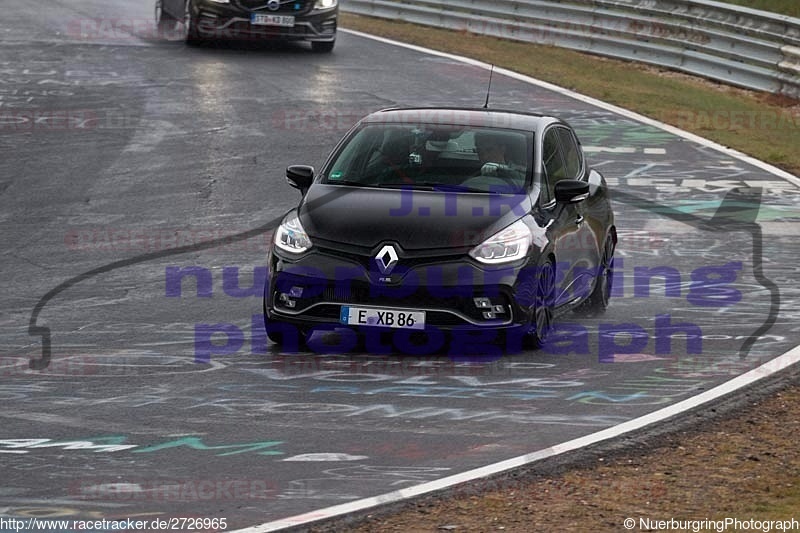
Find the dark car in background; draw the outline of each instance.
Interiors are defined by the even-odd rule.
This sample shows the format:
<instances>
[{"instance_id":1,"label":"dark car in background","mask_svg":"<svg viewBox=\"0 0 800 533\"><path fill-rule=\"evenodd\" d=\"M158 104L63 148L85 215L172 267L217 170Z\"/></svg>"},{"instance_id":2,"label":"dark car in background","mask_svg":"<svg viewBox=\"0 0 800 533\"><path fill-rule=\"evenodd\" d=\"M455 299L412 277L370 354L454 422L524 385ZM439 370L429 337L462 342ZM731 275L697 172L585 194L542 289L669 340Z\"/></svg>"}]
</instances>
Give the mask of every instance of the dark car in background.
<instances>
[{"instance_id":1,"label":"dark car in background","mask_svg":"<svg viewBox=\"0 0 800 533\"><path fill-rule=\"evenodd\" d=\"M300 41L310 41L313 50L319 52L331 52L335 44L338 12L338 0L156 0L155 9L156 22L161 30L177 24L183 31L186 42L190 44L205 40L226 40L230 39Z\"/></svg>"},{"instance_id":2,"label":"dark car in background","mask_svg":"<svg viewBox=\"0 0 800 533\"><path fill-rule=\"evenodd\" d=\"M602 175L588 167L574 129L557 117L482 109L386 109L363 118L341 140L318 173L305 164L288 167L286 180L303 193L299 205L288 213L274 233L264 297L265 324L268 338L289 350L302 347L310 332L344 328L362 333L389 332L396 337L395 347L405 352L430 353L456 334L487 333L483 337L530 348L543 344L555 317L567 310L605 311L611 291L613 259L617 238L607 185Z\"/></svg>"}]
</instances>

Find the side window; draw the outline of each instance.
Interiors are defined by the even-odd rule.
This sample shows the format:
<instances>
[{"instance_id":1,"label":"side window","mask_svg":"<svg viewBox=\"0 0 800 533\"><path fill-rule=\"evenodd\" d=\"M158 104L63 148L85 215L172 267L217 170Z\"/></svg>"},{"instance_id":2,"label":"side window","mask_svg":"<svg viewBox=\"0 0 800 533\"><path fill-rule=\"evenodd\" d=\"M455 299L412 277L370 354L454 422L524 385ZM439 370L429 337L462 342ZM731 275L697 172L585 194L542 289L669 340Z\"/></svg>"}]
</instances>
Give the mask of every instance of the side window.
<instances>
[{"instance_id":1,"label":"side window","mask_svg":"<svg viewBox=\"0 0 800 533\"><path fill-rule=\"evenodd\" d=\"M543 177L543 201L546 203L555 198L554 191L555 182L565 177L564 163L558 139L558 132L556 128L552 128L545 132L543 140L543 148L542 159L544 168Z\"/></svg>"},{"instance_id":2,"label":"side window","mask_svg":"<svg viewBox=\"0 0 800 533\"><path fill-rule=\"evenodd\" d=\"M565 164L565 177L572 179L576 179L580 178L580 173L582 169L582 163L581 151L575 138L572 132L565 128L557 128L563 152Z\"/></svg>"}]
</instances>

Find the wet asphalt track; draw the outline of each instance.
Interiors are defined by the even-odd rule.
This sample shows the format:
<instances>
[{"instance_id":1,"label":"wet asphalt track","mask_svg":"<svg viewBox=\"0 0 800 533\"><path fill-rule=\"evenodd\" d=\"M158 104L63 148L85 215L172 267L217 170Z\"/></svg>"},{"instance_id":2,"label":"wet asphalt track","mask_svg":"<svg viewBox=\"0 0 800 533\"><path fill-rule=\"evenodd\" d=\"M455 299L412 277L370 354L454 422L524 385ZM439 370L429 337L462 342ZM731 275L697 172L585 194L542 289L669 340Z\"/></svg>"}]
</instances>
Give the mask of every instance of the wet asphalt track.
<instances>
[{"instance_id":1,"label":"wet asphalt track","mask_svg":"<svg viewBox=\"0 0 800 533\"><path fill-rule=\"evenodd\" d=\"M482 105L487 75L483 69L342 33L332 56L313 55L305 46L260 47L247 45L191 48L153 34L150 6L122 2L56 1L43 8L12 0L0 27L0 201L2 268L0 312L0 517L76 519L202 517L227 517L228 529L266 522L406 487L540 449L606 428L681 400L750 369L798 344L798 187L740 160L556 93L495 75L492 106L560 114L576 127L591 160L618 191L615 206L620 237L614 301L606 316L595 318L562 317L559 342L544 351L475 357L456 349L418 357L335 352L317 335L317 353L282 354L265 340L260 326L261 297L248 289L263 266L269 225L297 201L297 192L284 184L283 169L292 162L320 165L341 134L362 114L393 105ZM199 296L190 282L176 296L166 277L175 268L194 267L211 278L210 297ZM42 337L28 334L32 326L49 328L52 356L44 371L28 369L42 358ZM712 291L708 276L714 270L733 276ZM214 246L196 244L250 231L241 239ZM647 293L648 268L668 273L671 283L654 276ZM743 189L718 213L723 196L736 187ZM632 338L612 333L618 330L640 332Z\"/></svg>"}]
</instances>

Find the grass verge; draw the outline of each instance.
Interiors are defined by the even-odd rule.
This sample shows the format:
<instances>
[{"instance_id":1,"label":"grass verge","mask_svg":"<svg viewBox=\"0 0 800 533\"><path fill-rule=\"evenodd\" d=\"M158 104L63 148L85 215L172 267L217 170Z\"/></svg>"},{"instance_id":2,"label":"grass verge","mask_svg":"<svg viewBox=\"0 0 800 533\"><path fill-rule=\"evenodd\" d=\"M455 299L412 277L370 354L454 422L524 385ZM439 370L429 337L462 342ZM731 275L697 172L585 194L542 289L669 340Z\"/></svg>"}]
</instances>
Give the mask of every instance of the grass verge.
<instances>
[{"instance_id":1,"label":"grass verge","mask_svg":"<svg viewBox=\"0 0 800 533\"><path fill-rule=\"evenodd\" d=\"M604 58L553 47L506 40L343 13L341 22L344 27L477 59L574 90L692 132L777 166L797 175L800 170L800 101L784 97L737 89L701 79L649 66Z\"/></svg>"},{"instance_id":2,"label":"grass verge","mask_svg":"<svg viewBox=\"0 0 800 533\"><path fill-rule=\"evenodd\" d=\"M734 4L750 8L757 9L800 18L800 3L796 0L725 0L726 3Z\"/></svg>"},{"instance_id":3,"label":"grass verge","mask_svg":"<svg viewBox=\"0 0 800 533\"><path fill-rule=\"evenodd\" d=\"M733 417L712 422L699 433L695 430L660 437L656 448L642 451L631 450L617 456L597 458L596 462L557 476L526 476L501 488L477 495L466 492L444 499L431 499L410 504L400 513L368 519L348 530L356 533L419 532L449 530L459 532L503 531L507 533L551 532L690 531L800 531L800 465L795 439L800 426L800 387L795 385L766 399L748 405ZM689 527L647 527L647 519L654 521L673 519ZM634 520L634 528L624 526L625 518ZM739 520L741 524L723 524L726 519ZM781 521L783 526L768 522Z\"/></svg>"}]
</instances>

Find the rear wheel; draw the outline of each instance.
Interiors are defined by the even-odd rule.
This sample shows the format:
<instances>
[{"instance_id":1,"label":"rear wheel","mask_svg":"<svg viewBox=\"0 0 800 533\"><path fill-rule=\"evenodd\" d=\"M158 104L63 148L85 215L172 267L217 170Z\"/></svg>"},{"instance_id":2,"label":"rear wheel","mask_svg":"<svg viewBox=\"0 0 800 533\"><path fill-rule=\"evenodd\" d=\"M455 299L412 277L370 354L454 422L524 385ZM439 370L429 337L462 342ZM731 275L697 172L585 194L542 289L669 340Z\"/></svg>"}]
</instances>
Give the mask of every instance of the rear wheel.
<instances>
[{"instance_id":1,"label":"rear wheel","mask_svg":"<svg viewBox=\"0 0 800 533\"><path fill-rule=\"evenodd\" d=\"M595 315L604 313L608 306L613 282L613 264L614 244L612 236L610 234L606 240L601 261L599 265L594 287L592 292L584 304L577 309L584 314Z\"/></svg>"},{"instance_id":2,"label":"rear wheel","mask_svg":"<svg viewBox=\"0 0 800 533\"><path fill-rule=\"evenodd\" d=\"M556 278L553 260L549 258L539 269L537 273L535 301L535 306L531 328L525 336L523 347L533 349L542 347L552 327L553 319L553 310L556 289L555 278Z\"/></svg>"}]
</instances>

